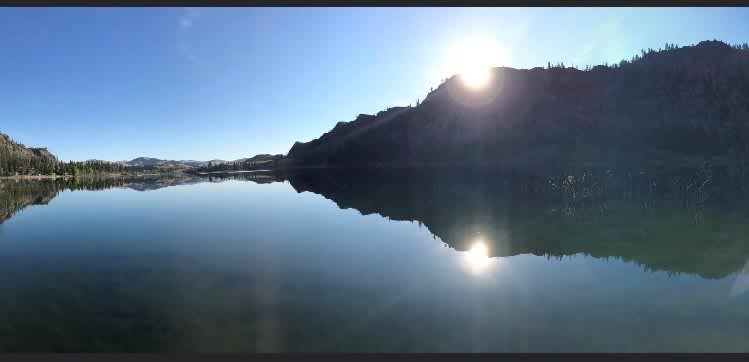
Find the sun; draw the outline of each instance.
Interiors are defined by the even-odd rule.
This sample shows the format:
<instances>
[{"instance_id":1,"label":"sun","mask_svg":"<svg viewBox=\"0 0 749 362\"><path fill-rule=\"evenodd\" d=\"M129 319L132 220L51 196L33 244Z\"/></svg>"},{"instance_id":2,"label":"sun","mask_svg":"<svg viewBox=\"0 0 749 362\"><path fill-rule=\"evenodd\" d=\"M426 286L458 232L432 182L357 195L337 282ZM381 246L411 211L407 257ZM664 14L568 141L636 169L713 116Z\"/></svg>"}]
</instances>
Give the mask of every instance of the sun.
<instances>
[{"instance_id":1,"label":"sun","mask_svg":"<svg viewBox=\"0 0 749 362\"><path fill-rule=\"evenodd\" d=\"M461 78L464 83L469 87L475 89L479 89L485 87L487 83L491 80L491 72L489 67L480 67L470 68L460 73Z\"/></svg>"},{"instance_id":2,"label":"sun","mask_svg":"<svg viewBox=\"0 0 749 362\"><path fill-rule=\"evenodd\" d=\"M457 47L452 48L447 64L448 71L452 74L458 74L460 78L467 87L476 90L484 88L491 82L493 75L492 68L500 65L506 63L506 53L496 42L489 39L483 39L479 37L473 37L462 41Z\"/></svg>"}]
</instances>

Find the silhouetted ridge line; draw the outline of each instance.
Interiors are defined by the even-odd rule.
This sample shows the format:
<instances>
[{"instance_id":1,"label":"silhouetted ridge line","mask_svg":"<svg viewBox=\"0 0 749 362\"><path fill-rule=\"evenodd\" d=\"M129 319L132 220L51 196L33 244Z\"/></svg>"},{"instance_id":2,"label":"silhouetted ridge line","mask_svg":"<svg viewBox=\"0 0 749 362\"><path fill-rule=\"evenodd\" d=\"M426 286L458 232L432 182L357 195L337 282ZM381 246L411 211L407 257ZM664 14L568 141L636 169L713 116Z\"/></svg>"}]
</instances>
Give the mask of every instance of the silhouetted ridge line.
<instances>
[{"instance_id":1,"label":"silhouetted ridge line","mask_svg":"<svg viewBox=\"0 0 749 362\"><path fill-rule=\"evenodd\" d=\"M309 142L295 142L281 166L290 167L461 166L547 166L551 164L590 162L686 162L708 158L743 162L749 154L749 49L746 44L733 46L717 41L704 41L694 46L679 47L669 44L662 50L645 50L631 59L612 65L603 65L581 70L560 65L534 69L493 68L490 83L484 89L471 89L464 85L459 76L450 77L415 107L401 107L370 115L361 115L351 122L339 122L332 130Z\"/></svg>"}]
</instances>

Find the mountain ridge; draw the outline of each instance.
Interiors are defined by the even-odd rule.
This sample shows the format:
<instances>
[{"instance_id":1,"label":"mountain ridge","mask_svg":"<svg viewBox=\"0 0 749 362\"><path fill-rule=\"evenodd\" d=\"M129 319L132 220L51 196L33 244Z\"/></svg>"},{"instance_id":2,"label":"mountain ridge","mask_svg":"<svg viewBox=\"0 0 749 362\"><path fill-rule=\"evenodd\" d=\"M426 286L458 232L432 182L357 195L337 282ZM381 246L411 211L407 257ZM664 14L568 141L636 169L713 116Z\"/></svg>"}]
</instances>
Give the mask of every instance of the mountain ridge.
<instances>
[{"instance_id":1,"label":"mountain ridge","mask_svg":"<svg viewBox=\"0 0 749 362\"><path fill-rule=\"evenodd\" d=\"M749 158L749 45L733 46L714 40L683 47L668 44L661 50L650 49L613 65L599 65L582 70L562 64L524 69L505 67L492 68L489 84L484 89L471 89L461 82L460 75L450 76L413 107L390 107L374 115L360 114L351 122L339 122L327 132L308 142L295 142L285 155L262 154L230 161L165 160L152 157L140 157L115 163L130 166L166 168L198 168L254 164L253 160L274 159L269 165L275 168L314 167L446 166L465 165L479 166L528 165L544 166L566 162L628 161L641 162L656 160L668 162L689 157L705 158L720 157L743 161ZM29 148L14 142L6 135L0 133L0 169L49 170L58 159L45 148Z\"/></svg>"},{"instance_id":2,"label":"mountain ridge","mask_svg":"<svg viewBox=\"0 0 749 362\"><path fill-rule=\"evenodd\" d=\"M678 158L684 156L745 156L749 150L749 56L748 46L732 46L719 41L704 41L692 46L678 47L668 44L664 50L650 50L614 65L601 65L583 70L558 65L545 68L519 69L505 67L491 68L492 79L485 89L473 90L461 83L459 74L452 76L429 93L425 99L414 107L406 107L393 116L389 109L374 115L359 115L354 121L337 123L333 129L308 142L295 142L287 154L287 166L376 167L386 165L408 166L469 164L474 165L531 164L541 165L566 161L581 162L627 158L641 160Z\"/></svg>"},{"instance_id":3,"label":"mountain ridge","mask_svg":"<svg viewBox=\"0 0 749 362\"><path fill-rule=\"evenodd\" d=\"M119 161L119 163L125 164L131 166L158 167L190 168L206 167L210 164L215 165L239 163L274 156L269 154L259 154L252 157L242 158L231 161L217 159L213 159L208 161L186 160L173 160L161 159L153 157L138 157L128 161Z\"/></svg>"}]
</instances>

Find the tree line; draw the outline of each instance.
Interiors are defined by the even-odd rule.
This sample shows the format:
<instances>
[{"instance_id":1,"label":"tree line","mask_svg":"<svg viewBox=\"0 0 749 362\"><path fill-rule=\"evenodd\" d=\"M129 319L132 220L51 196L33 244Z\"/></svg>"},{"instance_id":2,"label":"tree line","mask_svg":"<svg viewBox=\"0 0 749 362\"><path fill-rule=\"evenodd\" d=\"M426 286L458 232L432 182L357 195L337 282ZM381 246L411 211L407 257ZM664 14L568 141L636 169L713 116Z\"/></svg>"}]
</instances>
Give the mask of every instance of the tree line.
<instances>
[{"instance_id":1,"label":"tree line","mask_svg":"<svg viewBox=\"0 0 749 362\"><path fill-rule=\"evenodd\" d=\"M252 159L239 162L233 162L217 163L209 162L207 166L199 167L192 170L195 172L210 172L233 171L245 171L254 170L273 169L275 165L276 159L267 159L259 161Z\"/></svg>"},{"instance_id":2,"label":"tree line","mask_svg":"<svg viewBox=\"0 0 749 362\"><path fill-rule=\"evenodd\" d=\"M104 173L132 173L143 172L143 166L130 166L117 163L102 161L73 161L65 162L41 158L7 157L0 149L0 176L31 175L68 175L76 177L87 175L92 175Z\"/></svg>"},{"instance_id":3,"label":"tree line","mask_svg":"<svg viewBox=\"0 0 749 362\"><path fill-rule=\"evenodd\" d=\"M139 172L143 171L143 167L139 166L130 166L118 163L103 161L75 161L63 162L51 157L38 156L21 152L15 152L7 147L0 147L0 176L31 175L68 175L77 176L101 173L126 173Z\"/></svg>"},{"instance_id":4,"label":"tree line","mask_svg":"<svg viewBox=\"0 0 749 362\"><path fill-rule=\"evenodd\" d=\"M143 172L144 168L143 166L133 166L110 162L97 160L92 160L88 161L70 161L66 163L59 162L54 173L58 175L70 175L74 176L87 175L91 175L101 173L130 173Z\"/></svg>"},{"instance_id":5,"label":"tree line","mask_svg":"<svg viewBox=\"0 0 749 362\"><path fill-rule=\"evenodd\" d=\"M664 47L656 49L653 48L641 49L640 54L636 54L628 60L624 59L617 63L610 64L607 62L594 66L586 65L582 70L588 71L599 68L616 69L640 62L648 56L675 50L683 48L673 43L666 43ZM571 65L567 66L562 62L555 63L547 62L546 69L566 69L571 68L581 70L577 65ZM730 47L736 50L749 50L749 43L745 43L739 44L731 44Z\"/></svg>"},{"instance_id":6,"label":"tree line","mask_svg":"<svg viewBox=\"0 0 749 362\"><path fill-rule=\"evenodd\" d=\"M0 143L0 176L29 175L69 175L76 176L103 173L129 173L142 171L144 167L136 166L131 166L112 162L95 160L83 161L73 161L65 162L57 160L54 156L43 149L29 149L6 138L5 142Z\"/></svg>"}]
</instances>

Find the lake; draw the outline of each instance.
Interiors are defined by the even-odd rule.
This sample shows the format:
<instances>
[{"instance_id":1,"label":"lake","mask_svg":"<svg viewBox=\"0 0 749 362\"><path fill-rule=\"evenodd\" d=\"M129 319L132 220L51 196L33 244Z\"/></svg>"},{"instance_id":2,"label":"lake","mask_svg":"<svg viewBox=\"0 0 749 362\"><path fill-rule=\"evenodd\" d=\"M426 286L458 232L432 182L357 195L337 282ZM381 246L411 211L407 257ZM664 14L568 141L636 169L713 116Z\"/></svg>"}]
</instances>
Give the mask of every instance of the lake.
<instances>
[{"instance_id":1,"label":"lake","mask_svg":"<svg viewBox=\"0 0 749 362\"><path fill-rule=\"evenodd\" d=\"M376 171L308 171L290 175L252 173L223 176L84 181L0 181L0 351L28 351L481 352L648 352L749 351L749 215L744 178L729 170L703 169L668 172L647 170L580 169L546 174L513 172L380 170Z\"/></svg>"}]
</instances>

